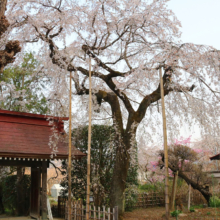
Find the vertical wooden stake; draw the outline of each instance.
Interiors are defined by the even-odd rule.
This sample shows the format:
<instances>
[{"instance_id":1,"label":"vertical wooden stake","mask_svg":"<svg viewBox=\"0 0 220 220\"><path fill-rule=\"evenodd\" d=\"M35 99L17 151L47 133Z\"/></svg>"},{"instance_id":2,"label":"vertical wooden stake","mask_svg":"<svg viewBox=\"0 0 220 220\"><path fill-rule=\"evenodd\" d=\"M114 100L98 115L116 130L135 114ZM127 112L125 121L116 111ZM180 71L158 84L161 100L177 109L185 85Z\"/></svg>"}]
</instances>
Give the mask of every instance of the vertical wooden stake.
<instances>
[{"instance_id":1,"label":"vertical wooden stake","mask_svg":"<svg viewBox=\"0 0 220 220\"><path fill-rule=\"evenodd\" d=\"M72 120L71 115L71 111L72 105L71 101L72 85L71 81L72 79L72 72L70 72L70 82L69 99L69 147L68 164L68 220L71 220L71 210L72 212L71 207L71 156L72 158L71 152L72 154L71 145L71 122Z\"/></svg>"},{"instance_id":2,"label":"vertical wooden stake","mask_svg":"<svg viewBox=\"0 0 220 220\"><path fill-rule=\"evenodd\" d=\"M86 220L89 220L89 214L90 192L90 168L91 150L91 126L92 108L92 99L91 86L92 88L91 81L91 58L89 58L89 119L88 136L88 147L87 164L87 190L86 207Z\"/></svg>"},{"instance_id":3,"label":"vertical wooden stake","mask_svg":"<svg viewBox=\"0 0 220 220\"><path fill-rule=\"evenodd\" d=\"M118 220L118 206L115 206L114 209L115 213L114 211L114 217L113 218L114 220Z\"/></svg>"},{"instance_id":4,"label":"vertical wooden stake","mask_svg":"<svg viewBox=\"0 0 220 220\"><path fill-rule=\"evenodd\" d=\"M178 176L178 170L175 174L174 181L174 191L173 195L172 204L171 210L173 211L174 210L174 206L176 195L177 184Z\"/></svg>"},{"instance_id":5,"label":"vertical wooden stake","mask_svg":"<svg viewBox=\"0 0 220 220\"><path fill-rule=\"evenodd\" d=\"M163 127L164 145L164 152L165 170L165 203L166 215L166 219L169 220L169 205L168 188L168 183L169 185L168 178L168 156L167 141L167 137L166 120L165 110L164 95L163 81L162 74L162 68L159 69L160 77L160 85L161 99L162 109Z\"/></svg>"},{"instance_id":6,"label":"vertical wooden stake","mask_svg":"<svg viewBox=\"0 0 220 220\"><path fill-rule=\"evenodd\" d=\"M190 202L191 196L190 198L191 194L190 196L191 192L191 184L189 184L188 187L188 210L190 210L190 203L191 201Z\"/></svg>"},{"instance_id":7,"label":"vertical wooden stake","mask_svg":"<svg viewBox=\"0 0 220 220\"><path fill-rule=\"evenodd\" d=\"M172 186L172 190L169 202L169 207L172 212L173 210L172 208L173 206L174 194L175 180L176 173L174 173L173 183Z\"/></svg>"}]
</instances>

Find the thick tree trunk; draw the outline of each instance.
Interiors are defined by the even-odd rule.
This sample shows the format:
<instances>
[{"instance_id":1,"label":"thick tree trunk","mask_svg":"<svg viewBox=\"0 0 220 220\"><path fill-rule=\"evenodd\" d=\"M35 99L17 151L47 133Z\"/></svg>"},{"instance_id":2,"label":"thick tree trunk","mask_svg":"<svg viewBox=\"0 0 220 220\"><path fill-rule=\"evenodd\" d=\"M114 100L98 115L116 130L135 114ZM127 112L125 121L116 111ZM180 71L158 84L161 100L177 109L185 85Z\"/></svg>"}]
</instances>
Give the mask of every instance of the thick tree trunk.
<instances>
[{"instance_id":1,"label":"thick tree trunk","mask_svg":"<svg viewBox=\"0 0 220 220\"><path fill-rule=\"evenodd\" d=\"M111 187L110 202L111 207L118 206L118 210L119 216L122 216L124 210L123 209L124 192L126 187L126 181L129 165L129 161L130 157L128 153L123 151L122 149L119 149L117 150L121 152L117 152L116 160L115 162L113 174Z\"/></svg>"},{"instance_id":2,"label":"thick tree trunk","mask_svg":"<svg viewBox=\"0 0 220 220\"><path fill-rule=\"evenodd\" d=\"M208 187L201 183L199 183L196 181L195 181L188 177L186 173L184 173L184 171L178 168L176 167L178 166L172 165L168 160L168 168L172 170L174 172L178 171L178 176L185 180L187 184L190 184L192 188L198 190L203 195L209 205L209 201L212 196L212 194L209 190L209 187ZM162 159L161 159L164 164L164 159L163 152L161 155ZM183 162L181 166L182 168L183 166Z\"/></svg>"},{"instance_id":3,"label":"thick tree trunk","mask_svg":"<svg viewBox=\"0 0 220 220\"><path fill-rule=\"evenodd\" d=\"M130 149L131 145L131 138L134 136L131 131L125 133L123 137L117 137L118 141L116 153L116 160L114 166L112 181L111 185L110 202L111 207L118 206L118 210L119 218L120 220L122 216L124 211L124 207L123 207L126 185L126 181L129 167L130 163L130 155L128 151Z\"/></svg>"},{"instance_id":4,"label":"thick tree trunk","mask_svg":"<svg viewBox=\"0 0 220 220\"><path fill-rule=\"evenodd\" d=\"M179 171L179 176L183 179L189 184L190 184L192 188L197 190L201 192L202 196L203 195L209 205L209 201L212 196L212 194L207 187L204 187L204 186L197 183L189 178L181 171Z\"/></svg>"},{"instance_id":5,"label":"thick tree trunk","mask_svg":"<svg viewBox=\"0 0 220 220\"><path fill-rule=\"evenodd\" d=\"M0 3L0 18L5 15L6 8L7 2L7 0L1 0Z\"/></svg>"},{"instance_id":6,"label":"thick tree trunk","mask_svg":"<svg viewBox=\"0 0 220 220\"><path fill-rule=\"evenodd\" d=\"M5 48L4 50L0 50L0 73L4 72L3 71L3 70L7 64L12 63L14 62L16 53L20 52L21 50L20 44L18 40L17 42L16 40L14 41L8 41L5 46ZM5 15L7 0L0 0L0 38L3 35L9 26L10 25Z\"/></svg>"}]
</instances>

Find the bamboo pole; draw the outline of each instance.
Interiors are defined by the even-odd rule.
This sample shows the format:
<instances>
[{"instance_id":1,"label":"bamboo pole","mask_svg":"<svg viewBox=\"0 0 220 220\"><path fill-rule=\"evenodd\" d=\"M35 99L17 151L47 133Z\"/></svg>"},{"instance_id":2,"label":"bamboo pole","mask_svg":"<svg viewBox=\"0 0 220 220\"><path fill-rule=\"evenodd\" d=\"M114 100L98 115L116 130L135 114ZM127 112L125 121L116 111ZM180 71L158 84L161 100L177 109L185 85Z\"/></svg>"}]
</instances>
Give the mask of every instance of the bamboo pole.
<instances>
[{"instance_id":1,"label":"bamboo pole","mask_svg":"<svg viewBox=\"0 0 220 220\"><path fill-rule=\"evenodd\" d=\"M71 120L72 122L71 113L71 109L72 105L71 100L72 86L71 81L72 73L70 71L70 82L69 99L69 147L68 164L68 220L71 220L71 155L72 157L71 152L72 154L71 145Z\"/></svg>"},{"instance_id":2,"label":"bamboo pole","mask_svg":"<svg viewBox=\"0 0 220 220\"><path fill-rule=\"evenodd\" d=\"M174 187L174 191L172 203L172 207L171 210L173 211L174 210L174 206L176 195L177 184L178 176L178 170L175 174L175 178Z\"/></svg>"},{"instance_id":3,"label":"bamboo pole","mask_svg":"<svg viewBox=\"0 0 220 220\"><path fill-rule=\"evenodd\" d=\"M89 58L89 119L88 136L88 147L87 164L87 190L86 207L86 220L89 220L89 214L90 192L90 168L91 150L91 126L92 108L92 96L91 89L92 85L91 80L91 58Z\"/></svg>"},{"instance_id":4,"label":"bamboo pole","mask_svg":"<svg viewBox=\"0 0 220 220\"><path fill-rule=\"evenodd\" d=\"M191 198L191 184L189 184L188 187L188 210L190 210L190 206L191 200L190 202Z\"/></svg>"},{"instance_id":5,"label":"bamboo pole","mask_svg":"<svg viewBox=\"0 0 220 220\"><path fill-rule=\"evenodd\" d=\"M168 188L168 158L167 141L167 137L166 120L165 108L164 97L163 79L162 76L162 68L159 69L160 77L160 85L161 99L162 109L163 127L164 145L164 152L165 170L165 203L166 215L166 219L169 220L169 205Z\"/></svg>"}]
</instances>

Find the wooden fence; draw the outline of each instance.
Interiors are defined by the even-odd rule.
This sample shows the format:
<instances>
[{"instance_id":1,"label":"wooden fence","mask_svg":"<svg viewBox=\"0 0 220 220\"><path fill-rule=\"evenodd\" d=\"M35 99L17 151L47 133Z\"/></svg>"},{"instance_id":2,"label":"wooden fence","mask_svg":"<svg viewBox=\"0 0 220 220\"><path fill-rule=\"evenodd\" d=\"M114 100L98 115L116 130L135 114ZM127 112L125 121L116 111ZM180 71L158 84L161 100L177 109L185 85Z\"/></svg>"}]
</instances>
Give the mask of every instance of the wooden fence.
<instances>
[{"instance_id":1,"label":"wooden fence","mask_svg":"<svg viewBox=\"0 0 220 220\"><path fill-rule=\"evenodd\" d=\"M125 206L129 211L130 207L131 209L140 208L144 208L158 206L165 206L165 197L163 193L159 192L151 192L147 193L142 193L134 195L133 194L133 199L136 201L130 202L130 200L126 195L125 200ZM205 199L201 193L197 190L192 190L191 193L191 205L194 205L207 204L206 200ZM181 198L182 203L185 205L188 203L188 194L186 193L187 194L177 195L177 196Z\"/></svg>"},{"instance_id":2,"label":"wooden fence","mask_svg":"<svg viewBox=\"0 0 220 220\"><path fill-rule=\"evenodd\" d=\"M65 218L65 209L66 203L68 199L68 197L64 197L58 196L58 206L57 215L58 213L57 217L64 218Z\"/></svg>"},{"instance_id":3,"label":"wooden fence","mask_svg":"<svg viewBox=\"0 0 220 220\"><path fill-rule=\"evenodd\" d=\"M156 206L164 206L165 204L165 196L163 194L156 192L152 192L148 193L142 193L134 195L136 202L131 203L130 204L129 199L126 195L125 200L125 204L126 208L144 208Z\"/></svg>"},{"instance_id":4,"label":"wooden fence","mask_svg":"<svg viewBox=\"0 0 220 220\"><path fill-rule=\"evenodd\" d=\"M129 198L125 197L125 207L129 209L129 208L133 209L138 208L145 208L157 206L165 206L165 197L163 193L159 192L150 192L148 193L142 193L134 195L135 197L135 202L129 202ZM196 190L192 190L191 193L191 205L194 205L207 204L206 200L205 199L200 192ZM58 197L57 217L64 218L65 218L66 214L65 209L66 211L66 207L67 197ZM91 219L100 219L103 215L104 212L107 220L108 213L108 209L104 208L96 208L92 205L90 209L91 211ZM73 203L72 213L76 213L76 216L80 216L80 214L82 218L79 218L79 220L83 220L84 218L85 212L85 208L81 203L81 207L79 207L79 205L75 208L74 204ZM182 195L178 195L176 196L180 196L183 204L186 205L188 201L188 195L187 193ZM53 210L55 210L55 207L53 207ZM74 212L76 208L77 212ZM100 218L99 217L99 212L100 214ZM113 211L110 213L114 213Z\"/></svg>"},{"instance_id":5,"label":"wooden fence","mask_svg":"<svg viewBox=\"0 0 220 220\"><path fill-rule=\"evenodd\" d=\"M197 190L192 189L191 192L191 205L194 205L207 204L207 202L203 195ZM183 204L186 205L188 202L188 194L182 194L184 195L179 195L181 199Z\"/></svg>"},{"instance_id":6,"label":"wooden fence","mask_svg":"<svg viewBox=\"0 0 220 220\"><path fill-rule=\"evenodd\" d=\"M118 207L113 208L112 211L110 208L106 208L104 205L102 208L93 206L90 206L89 211L89 219L92 220L118 220ZM86 218L86 207L82 205L82 200L77 200L79 201L73 201L72 204L72 220L85 220ZM66 203L65 216L65 220L68 220L68 210L67 205Z\"/></svg>"}]
</instances>

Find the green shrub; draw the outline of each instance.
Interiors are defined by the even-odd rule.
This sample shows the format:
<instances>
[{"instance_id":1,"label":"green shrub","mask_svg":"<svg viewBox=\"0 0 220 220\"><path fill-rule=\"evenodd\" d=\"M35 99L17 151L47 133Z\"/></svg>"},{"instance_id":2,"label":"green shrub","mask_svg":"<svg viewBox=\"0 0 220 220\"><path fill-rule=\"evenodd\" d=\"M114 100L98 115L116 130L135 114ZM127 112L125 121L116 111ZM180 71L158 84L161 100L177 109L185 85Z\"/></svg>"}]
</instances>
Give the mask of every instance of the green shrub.
<instances>
[{"instance_id":1,"label":"green shrub","mask_svg":"<svg viewBox=\"0 0 220 220\"><path fill-rule=\"evenodd\" d=\"M164 183L162 182L157 182L153 184L148 183L143 185L139 185L139 186L138 188L143 191L149 192L150 190L150 192L154 191L158 191L156 192L163 190L164 188Z\"/></svg>"},{"instance_id":2,"label":"green shrub","mask_svg":"<svg viewBox=\"0 0 220 220\"><path fill-rule=\"evenodd\" d=\"M12 175L4 178L2 184L2 201L4 205L5 209L11 210L13 214L15 212L17 205L17 189L16 185L17 179L17 175ZM24 196L25 202L24 207L25 205L25 210L27 210L29 209L30 201L30 184L31 186L30 176L28 175L24 175L24 176L21 181L22 181L23 189L24 189L23 193L25 194Z\"/></svg>"},{"instance_id":3,"label":"green shrub","mask_svg":"<svg viewBox=\"0 0 220 220\"><path fill-rule=\"evenodd\" d=\"M176 217L181 213L183 212L179 210L174 210L176 211L171 212L171 216L174 217Z\"/></svg>"},{"instance_id":4,"label":"green shrub","mask_svg":"<svg viewBox=\"0 0 220 220\"><path fill-rule=\"evenodd\" d=\"M128 186L125 191L125 211L132 211L137 202L138 196L137 191L137 187L134 185L128 185Z\"/></svg>"},{"instance_id":5,"label":"green shrub","mask_svg":"<svg viewBox=\"0 0 220 220\"><path fill-rule=\"evenodd\" d=\"M211 212L207 212L207 215L211 215Z\"/></svg>"},{"instance_id":6,"label":"green shrub","mask_svg":"<svg viewBox=\"0 0 220 220\"><path fill-rule=\"evenodd\" d=\"M216 196L212 196L209 201L209 206L212 207L220 207L220 199Z\"/></svg>"},{"instance_id":7,"label":"green shrub","mask_svg":"<svg viewBox=\"0 0 220 220\"><path fill-rule=\"evenodd\" d=\"M195 212L195 211L194 207L190 207L190 212Z\"/></svg>"}]
</instances>

